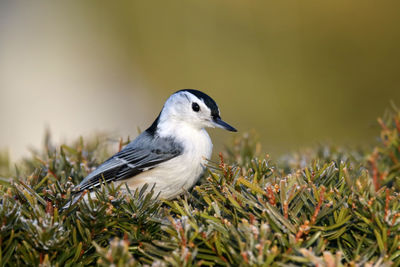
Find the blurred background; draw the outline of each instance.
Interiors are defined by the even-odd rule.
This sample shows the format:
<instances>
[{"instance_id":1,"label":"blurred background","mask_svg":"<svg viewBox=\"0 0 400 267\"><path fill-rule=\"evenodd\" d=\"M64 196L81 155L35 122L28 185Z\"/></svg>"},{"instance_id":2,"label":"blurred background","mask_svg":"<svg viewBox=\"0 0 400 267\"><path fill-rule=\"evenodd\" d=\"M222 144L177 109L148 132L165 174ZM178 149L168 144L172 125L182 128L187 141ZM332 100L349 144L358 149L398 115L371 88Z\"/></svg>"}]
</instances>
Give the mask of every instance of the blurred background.
<instances>
[{"instance_id":1,"label":"blurred background","mask_svg":"<svg viewBox=\"0 0 400 267\"><path fill-rule=\"evenodd\" d=\"M390 106L391 101L400 105L400 1L260 1L211 0L185 1L0 1L0 149L8 150L13 161L27 154L29 146L40 147L46 127L50 129L56 142L62 142L105 132L115 137L136 137L138 127L143 130L151 124L169 95L178 89L193 88L203 90L219 103L223 119L243 132L252 129L257 130L264 150L274 156L322 142L354 146L371 144L378 133L375 120ZM209 131L214 140L216 153L233 135L218 129Z\"/></svg>"}]
</instances>

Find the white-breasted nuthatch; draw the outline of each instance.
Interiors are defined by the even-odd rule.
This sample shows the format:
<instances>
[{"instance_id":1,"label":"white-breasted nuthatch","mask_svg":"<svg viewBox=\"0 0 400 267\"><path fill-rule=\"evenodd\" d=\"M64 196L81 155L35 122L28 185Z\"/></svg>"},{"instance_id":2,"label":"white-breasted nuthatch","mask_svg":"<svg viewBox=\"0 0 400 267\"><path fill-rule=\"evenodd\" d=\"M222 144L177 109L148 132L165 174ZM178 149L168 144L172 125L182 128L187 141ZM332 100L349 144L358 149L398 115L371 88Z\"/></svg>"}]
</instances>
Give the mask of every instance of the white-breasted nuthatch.
<instances>
[{"instance_id":1,"label":"white-breasted nuthatch","mask_svg":"<svg viewBox=\"0 0 400 267\"><path fill-rule=\"evenodd\" d=\"M129 188L134 190L148 184L160 198L169 199L173 198L192 187L197 182L204 170L206 161L210 158L213 146L205 127L218 127L234 132L238 131L221 119L219 109L215 101L205 93L192 89L185 89L176 92L167 99L159 115L150 127L142 133L134 140L117 153L103 163L86 177L81 183L74 188L76 194L73 200L64 207L68 207L77 201L84 190L90 190L104 182L126 183Z\"/></svg>"}]
</instances>

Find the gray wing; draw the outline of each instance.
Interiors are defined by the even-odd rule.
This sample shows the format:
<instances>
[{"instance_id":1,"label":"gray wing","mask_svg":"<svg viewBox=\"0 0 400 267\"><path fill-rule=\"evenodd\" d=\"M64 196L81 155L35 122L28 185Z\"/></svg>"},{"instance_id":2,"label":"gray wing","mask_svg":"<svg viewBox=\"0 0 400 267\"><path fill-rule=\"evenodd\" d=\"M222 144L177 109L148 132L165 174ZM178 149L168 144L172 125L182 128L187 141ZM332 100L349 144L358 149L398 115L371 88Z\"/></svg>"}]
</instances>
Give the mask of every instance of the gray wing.
<instances>
[{"instance_id":1,"label":"gray wing","mask_svg":"<svg viewBox=\"0 0 400 267\"><path fill-rule=\"evenodd\" d=\"M114 155L102 164L85 178L75 189L77 191L81 191L95 187L104 181L107 182L122 180L132 177L146 170L152 169L161 163L180 155L184 149L171 138L161 138L156 136L152 137L148 132L144 132L123 149Z\"/></svg>"}]
</instances>

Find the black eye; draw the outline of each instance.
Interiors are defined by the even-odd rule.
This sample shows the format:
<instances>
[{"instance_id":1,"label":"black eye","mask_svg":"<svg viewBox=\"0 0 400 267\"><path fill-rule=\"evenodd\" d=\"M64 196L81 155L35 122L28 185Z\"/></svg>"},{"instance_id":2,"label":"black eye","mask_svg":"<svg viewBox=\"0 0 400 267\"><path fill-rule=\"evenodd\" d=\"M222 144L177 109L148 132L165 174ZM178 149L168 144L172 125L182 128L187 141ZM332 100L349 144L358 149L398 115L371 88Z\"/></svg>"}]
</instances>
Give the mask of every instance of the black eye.
<instances>
[{"instance_id":1,"label":"black eye","mask_svg":"<svg viewBox=\"0 0 400 267\"><path fill-rule=\"evenodd\" d=\"M200 107L195 101L194 103L193 101L192 106L193 111L197 112L200 111Z\"/></svg>"}]
</instances>

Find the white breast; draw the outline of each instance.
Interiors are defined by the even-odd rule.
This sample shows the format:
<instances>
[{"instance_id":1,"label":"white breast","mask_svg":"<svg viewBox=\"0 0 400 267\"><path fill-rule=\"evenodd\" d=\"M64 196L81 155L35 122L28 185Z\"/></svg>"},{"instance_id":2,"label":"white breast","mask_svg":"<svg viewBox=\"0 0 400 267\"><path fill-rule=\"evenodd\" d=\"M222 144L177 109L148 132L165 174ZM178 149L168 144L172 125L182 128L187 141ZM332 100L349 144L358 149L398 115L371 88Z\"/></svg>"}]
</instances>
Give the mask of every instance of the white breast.
<instances>
[{"instance_id":1,"label":"white breast","mask_svg":"<svg viewBox=\"0 0 400 267\"><path fill-rule=\"evenodd\" d=\"M181 126L173 134L177 142L181 143L184 149L183 153L179 156L163 163L152 169L135 176L125 181L131 190L135 190L137 188L142 186L147 183L151 188L154 184L155 193L159 195L160 198L170 199L175 197L185 191L189 189L198 181L204 170L206 161L210 159L212 151L212 142L206 130L202 129L201 130L190 127ZM170 132L167 134L170 136Z\"/></svg>"}]
</instances>

